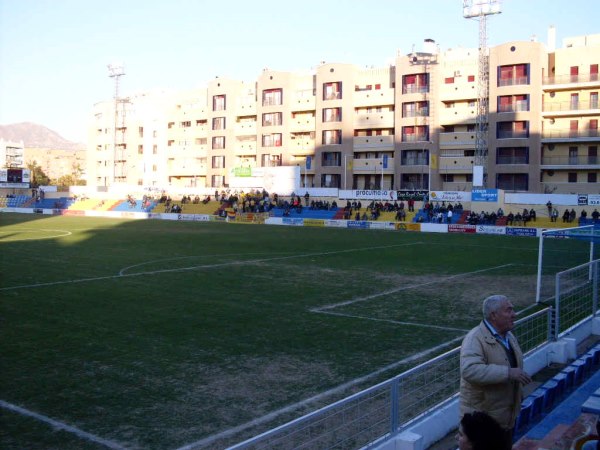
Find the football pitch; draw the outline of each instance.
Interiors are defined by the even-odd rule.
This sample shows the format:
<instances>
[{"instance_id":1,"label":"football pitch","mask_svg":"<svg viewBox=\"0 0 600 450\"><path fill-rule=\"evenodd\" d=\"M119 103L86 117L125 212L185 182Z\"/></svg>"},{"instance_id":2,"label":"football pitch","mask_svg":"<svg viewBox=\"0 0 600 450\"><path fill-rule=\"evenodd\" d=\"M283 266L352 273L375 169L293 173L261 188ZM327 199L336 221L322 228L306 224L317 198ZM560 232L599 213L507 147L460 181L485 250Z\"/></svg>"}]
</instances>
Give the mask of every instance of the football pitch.
<instances>
[{"instance_id":1,"label":"football pitch","mask_svg":"<svg viewBox=\"0 0 600 450\"><path fill-rule=\"evenodd\" d=\"M0 444L1 448L56 449L136 448L145 449L224 448L385 379L459 345L461 337L481 319L481 299L496 293L508 295L518 310L533 311L538 251L538 239L487 235L470 235L146 220L123 220L74 217L1 214L0 219L1 280L0 285ZM553 264L544 265L549 274L587 260L587 243L555 240Z\"/></svg>"}]
</instances>

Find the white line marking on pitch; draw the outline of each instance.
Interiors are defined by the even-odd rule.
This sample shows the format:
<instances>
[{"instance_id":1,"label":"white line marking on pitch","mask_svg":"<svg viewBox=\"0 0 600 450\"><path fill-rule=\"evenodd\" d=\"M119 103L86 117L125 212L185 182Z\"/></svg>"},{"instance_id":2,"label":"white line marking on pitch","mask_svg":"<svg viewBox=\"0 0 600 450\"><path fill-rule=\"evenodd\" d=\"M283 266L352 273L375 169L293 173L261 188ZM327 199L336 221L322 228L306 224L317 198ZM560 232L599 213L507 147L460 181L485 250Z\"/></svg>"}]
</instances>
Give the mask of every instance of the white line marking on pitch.
<instances>
[{"instance_id":1,"label":"white line marking on pitch","mask_svg":"<svg viewBox=\"0 0 600 450\"><path fill-rule=\"evenodd\" d=\"M171 269L165 269L127 274L110 275L98 277L93 277L80 279L41 283L0 288L1 291L52 286L87 282L139 276L188 271L202 269L208 269L231 266L239 266L264 262L278 261L282 260L318 256L322 256L378 249L383 249L422 244L422 242L413 242L415 243L389 245L350 249L328 252L312 253L251 260L233 261L223 263L208 265L203 265L179 268Z\"/></svg>"},{"instance_id":2,"label":"white line marking on pitch","mask_svg":"<svg viewBox=\"0 0 600 450\"><path fill-rule=\"evenodd\" d=\"M466 332L470 330L466 329L448 327L410 322L399 321L388 319L373 318L373 317L340 313L328 311L318 311L318 313L351 318L362 319L380 322L390 323L399 325L416 326L414 327L432 328L447 331Z\"/></svg>"},{"instance_id":3,"label":"white line marking on pitch","mask_svg":"<svg viewBox=\"0 0 600 450\"><path fill-rule=\"evenodd\" d=\"M159 262L172 261L185 259L200 258L220 257L227 256L242 256L253 255L270 254L274 253L267 253L261 252L259 253L245 253L225 254L203 255L197 255L177 257L152 260L137 264L126 267L120 270L119 275L124 275L126 271L133 268L147 265Z\"/></svg>"},{"instance_id":4,"label":"white line marking on pitch","mask_svg":"<svg viewBox=\"0 0 600 450\"><path fill-rule=\"evenodd\" d=\"M61 430L74 434L84 440L96 443L112 449L126 449L123 445L117 443L97 436L79 429L79 428L63 423L46 416L26 409L2 400L0 400L0 407L25 416L31 417L45 423L50 425L55 428Z\"/></svg>"},{"instance_id":5,"label":"white line marking on pitch","mask_svg":"<svg viewBox=\"0 0 600 450\"><path fill-rule=\"evenodd\" d=\"M463 339L464 335L463 335L445 343L390 364L362 377L352 380L334 388L309 398L287 406L246 423L181 447L175 450L191 450L208 445L219 439L226 438L245 429L267 422L276 418L282 414L290 412L314 402L343 391L353 386L369 380L373 377L402 365L415 361Z\"/></svg>"},{"instance_id":6,"label":"white line marking on pitch","mask_svg":"<svg viewBox=\"0 0 600 450\"><path fill-rule=\"evenodd\" d=\"M454 279L471 275L484 272L512 266L512 263L502 265L470 272L462 273L446 277L440 280L437 280L424 283L407 285L359 298L338 303L310 309L311 312L319 313L331 309L337 308L337 307L350 305L356 303L368 301L381 296L392 294L397 292L436 284L448 281Z\"/></svg>"},{"instance_id":7,"label":"white line marking on pitch","mask_svg":"<svg viewBox=\"0 0 600 450\"><path fill-rule=\"evenodd\" d=\"M7 234L29 232L50 232L63 233L45 237L20 238L5 239L1 236L0 239L3 242L14 242L30 240L36 240L51 239L63 237L72 235L72 232L67 230L41 229L25 228L21 228L21 229L2 231L1 230L0 234Z\"/></svg>"}]
</instances>

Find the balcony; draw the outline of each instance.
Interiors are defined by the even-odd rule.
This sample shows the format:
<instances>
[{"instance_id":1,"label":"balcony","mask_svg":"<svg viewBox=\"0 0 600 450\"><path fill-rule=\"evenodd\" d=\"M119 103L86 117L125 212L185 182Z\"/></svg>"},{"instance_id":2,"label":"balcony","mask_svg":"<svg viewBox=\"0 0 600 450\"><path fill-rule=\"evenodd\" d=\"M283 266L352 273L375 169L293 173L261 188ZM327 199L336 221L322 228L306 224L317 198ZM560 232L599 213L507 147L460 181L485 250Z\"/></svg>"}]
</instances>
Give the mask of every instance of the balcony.
<instances>
[{"instance_id":1,"label":"balcony","mask_svg":"<svg viewBox=\"0 0 600 450\"><path fill-rule=\"evenodd\" d=\"M402 93L405 94L425 94L429 92L429 85L428 85L407 84L402 87Z\"/></svg>"},{"instance_id":2,"label":"balcony","mask_svg":"<svg viewBox=\"0 0 600 450\"><path fill-rule=\"evenodd\" d=\"M440 148L443 148L447 149L455 147L464 148L474 148L476 141L476 135L475 131L470 131L466 132L448 132L440 133L439 137L440 139Z\"/></svg>"},{"instance_id":3,"label":"balcony","mask_svg":"<svg viewBox=\"0 0 600 450\"><path fill-rule=\"evenodd\" d=\"M256 155L257 143L256 141L236 141L234 148L234 152L235 156Z\"/></svg>"},{"instance_id":4,"label":"balcony","mask_svg":"<svg viewBox=\"0 0 600 450\"><path fill-rule=\"evenodd\" d=\"M498 109L498 113L507 113L522 112L526 112L530 110L529 101L517 101L511 104L503 105L499 105Z\"/></svg>"},{"instance_id":5,"label":"balcony","mask_svg":"<svg viewBox=\"0 0 600 450\"><path fill-rule=\"evenodd\" d=\"M441 124L451 125L452 124L475 124L477 116L477 107L475 106L470 107L466 106L462 107L446 108L439 110L439 119Z\"/></svg>"},{"instance_id":6,"label":"balcony","mask_svg":"<svg viewBox=\"0 0 600 450\"><path fill-rule=\"evenodd\" d=\"M291 132L311 132L315 130L316 122L314 117L307 116L305 117L298 117L291 119L290 128Z\"/></svg>"},{"instance_id":7,"label":"balcony","mask_svg":"<svg viewBox=\"0 0 600 450\"><path fill-rule=\"evenodd\" d=\"M553 91L562 86L567 87L571 87L575 84L586 84L592 86L600 85L600 79L598 74L583 74L579 75L566 75L547 77L543 78L543 86L551 86Z\"/></svg>"},{"instance_id":8,"label":"balcony","mask_svg":"<svg viewBox=\"0 0 600 450\"><path fill-rule=\"evenodd\" d=\"M439 173L456 174L470 174L473 170L473 166L474 156L470 157L439 157Z\"/></svg>"},{"instance_id":9,"label":"balcony","mask_svg":"<svg viewBox=\"0 0 600 450\"><path fill-rule=\"evenodd\" d=\"M354 137L353 144L354 150L366 150L370 149L387 150L394 150L394 135L389 135L387 136L368 136Z\"/></svg>"},{"instance_id":10,"label":"balcony","mask_svg":"<svg viewBox=\"0 0 600 450\"><path fill-rule=\"evenodd\" d=\"M544 131L542 134L542 143L566 142L583 141L600 142L600 132L596 129L591 129L589 130L584 130L580 131L576 130L558 130Z\"/></svg>"},{"instance_id":11,"label":"balcony","mask_svg":"<svg viewBox=\"0 0 600 450\"><path fill-rule=\"evenodd\" d=\"M598 100L594 101L575 101L555 102L545 103L543 106L543 115L548 117L569 116L577 112L579 116L582 113L590 115L596 115L600 114L600 106Z\"/></svg>"},{"instance_id":12,"label":"balcony","mask_svg":"<svg viewBox=\"0 0 600 450\"><path fill-rule=\"evenodd\" d=\"M363 158L359 159L357 158L353 159L353 163L352 170L354 174L382 174L382 170L384 174L390 174L394 173L394 158L388 157L387 162L387 168L383 169L383 162L382 158Z\"/></svg>"},{"instance_id":13,"label":"balcony","mask_svg":"<svg viewBox=\"0 0 600 450\"><path fill-rule=\"evenodd\" d=\"M497 139L525 139L529 138L529 132L527 131L513 131L509 130L505 131L501 130L497 132Z\"/></svg>"},{"instance_id":14,"label":"balcony","mask_svg":"<svg viewBox=\"0 0 600 450\"><path fill-rule=\"evenodd\" d=\"M394 89L379 89L377 90L373 90L355 91L353 101L354 105L358 107L373 106L394 105Z\"/></svg>"},{"instance_id":15,"label":"balcony","mask_svg":"<svg viewBox=\"0 0 600 450\"><path fill-rule=\"evenodd\" d=\"M572 168L583 169L599 169L600 161L597 156L581 156L543 156L542 158L541 165L543 169L568 169Z\"/></svg>"},{"instance_id":16,"label":"balcony","mask_svg":"<svg viewBox=\"0 0 600 450\"><path fill-rule=\"evenodd\" d=\"M529 164L528 158L526 154L522 156L498 156L496 159L496 164L501 165L525 165Z\"/></svg>"},{"instance_id":17,"label":"balcony","mask_svg":"<svg viewBox=\"0 0 600 450\"><path fill-rule=\"evenodd\" d=\"M407 143L416 143L421 142L425 143L429 142L429 135L427 134L411 134L403 133L402 136L402 142Z\"/></svg>"},{"instance_id":18,"label":"balcony","mask_svg":"<svg viewBox=\"0 0 600 450\"><path fill-rule=\"evenodd\" d=\"M354 122L354 128L394 128L394 111L385 111L383 112L359 113L355 115Z\"/></svg>"},{"instance_id":19,"label":"balcony","mask_svg":"<svg viewBox=\"0 0 600 450\"><path fill-rule=\"evenodd\" d=\"M315 139L292 139L289 143L289 149L291 153L297 156L302 156L313 155L315 152Z\"/></svg>"},{"instance_id":20,"label":"balcony","mask_svg":"<svg viewBox=\"0 0 600 450\"><path fill-rule=\"evenodd\" d=\"M256 122L239 122L235 124L234 132L236 136L247 136L251 135L255 136L257 133L257 129Z\"/></svg>"},{"instance_id":21,"label":"balcony","mask_svg":"<svg viewBox=\"0 0 600 450\"><path fill-rule=\"evenodd\" d=\"M521 85L528 85L529 83L529 78L526 76L522 76L520 77L514 77L503 79L498 79L498 83L497 86L500 87L512 86Z\"/></svg>"}]
</instances>

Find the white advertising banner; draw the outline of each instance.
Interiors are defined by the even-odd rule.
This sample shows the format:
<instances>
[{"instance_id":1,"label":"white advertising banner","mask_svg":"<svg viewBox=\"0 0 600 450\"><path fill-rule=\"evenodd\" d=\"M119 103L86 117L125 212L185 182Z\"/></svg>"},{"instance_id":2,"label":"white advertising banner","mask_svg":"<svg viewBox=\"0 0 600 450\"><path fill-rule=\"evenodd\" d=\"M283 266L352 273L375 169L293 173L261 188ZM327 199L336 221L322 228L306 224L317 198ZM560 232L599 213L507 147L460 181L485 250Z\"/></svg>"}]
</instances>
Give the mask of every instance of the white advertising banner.
<instances>
[{"instance_id":1,"label":"white advertising banner","mask_svg":"<svg viewBox=\"0 0 600 450\"><path fill-rule=\"evenodd\" d=\"M430 200L439 202L443 201L448 202L471 202L471 192L455 191L432 191L430 195Z\"/></svg>"}]
</instances>

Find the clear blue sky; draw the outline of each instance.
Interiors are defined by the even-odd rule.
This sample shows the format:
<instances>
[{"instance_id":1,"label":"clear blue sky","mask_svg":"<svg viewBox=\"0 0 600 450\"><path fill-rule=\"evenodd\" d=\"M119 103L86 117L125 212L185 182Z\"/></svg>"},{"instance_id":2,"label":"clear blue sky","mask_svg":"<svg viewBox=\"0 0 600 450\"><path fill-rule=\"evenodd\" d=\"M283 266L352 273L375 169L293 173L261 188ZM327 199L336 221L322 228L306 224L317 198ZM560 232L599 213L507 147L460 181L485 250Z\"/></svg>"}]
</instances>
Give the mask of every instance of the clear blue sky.
<instances>
[{"instance_id":1,"label":"clear blue sky","mask_svg":"<svg viewBox=\"0 0 600 450\"><path fill-rule=\"evenodd\" d=\"M113 97L113 82L108 76L107 63L124 61L126 74L121 80L122 95L153 88L184 89L201 86L216 76L252 81L256 79L264 67L283 71L309 70L321 61L350 63L362 66L386 66L399 50L403 53L421 49L424 38L434 39L442 50L459 47L476 48L478 43L478 22L462 18L462 0L304 0L297 3L287 0L0 0L0 124L30 121L49 127L68 139L85 142L88 119L94 103ZM564 37L600 33L600 3L596 0L502 0L503 13L488 20L488 42L491 47L503 42L529 40L533 34L545 44L549 25L556 26L558 47Z\"/></svg>"}]
</instances>

